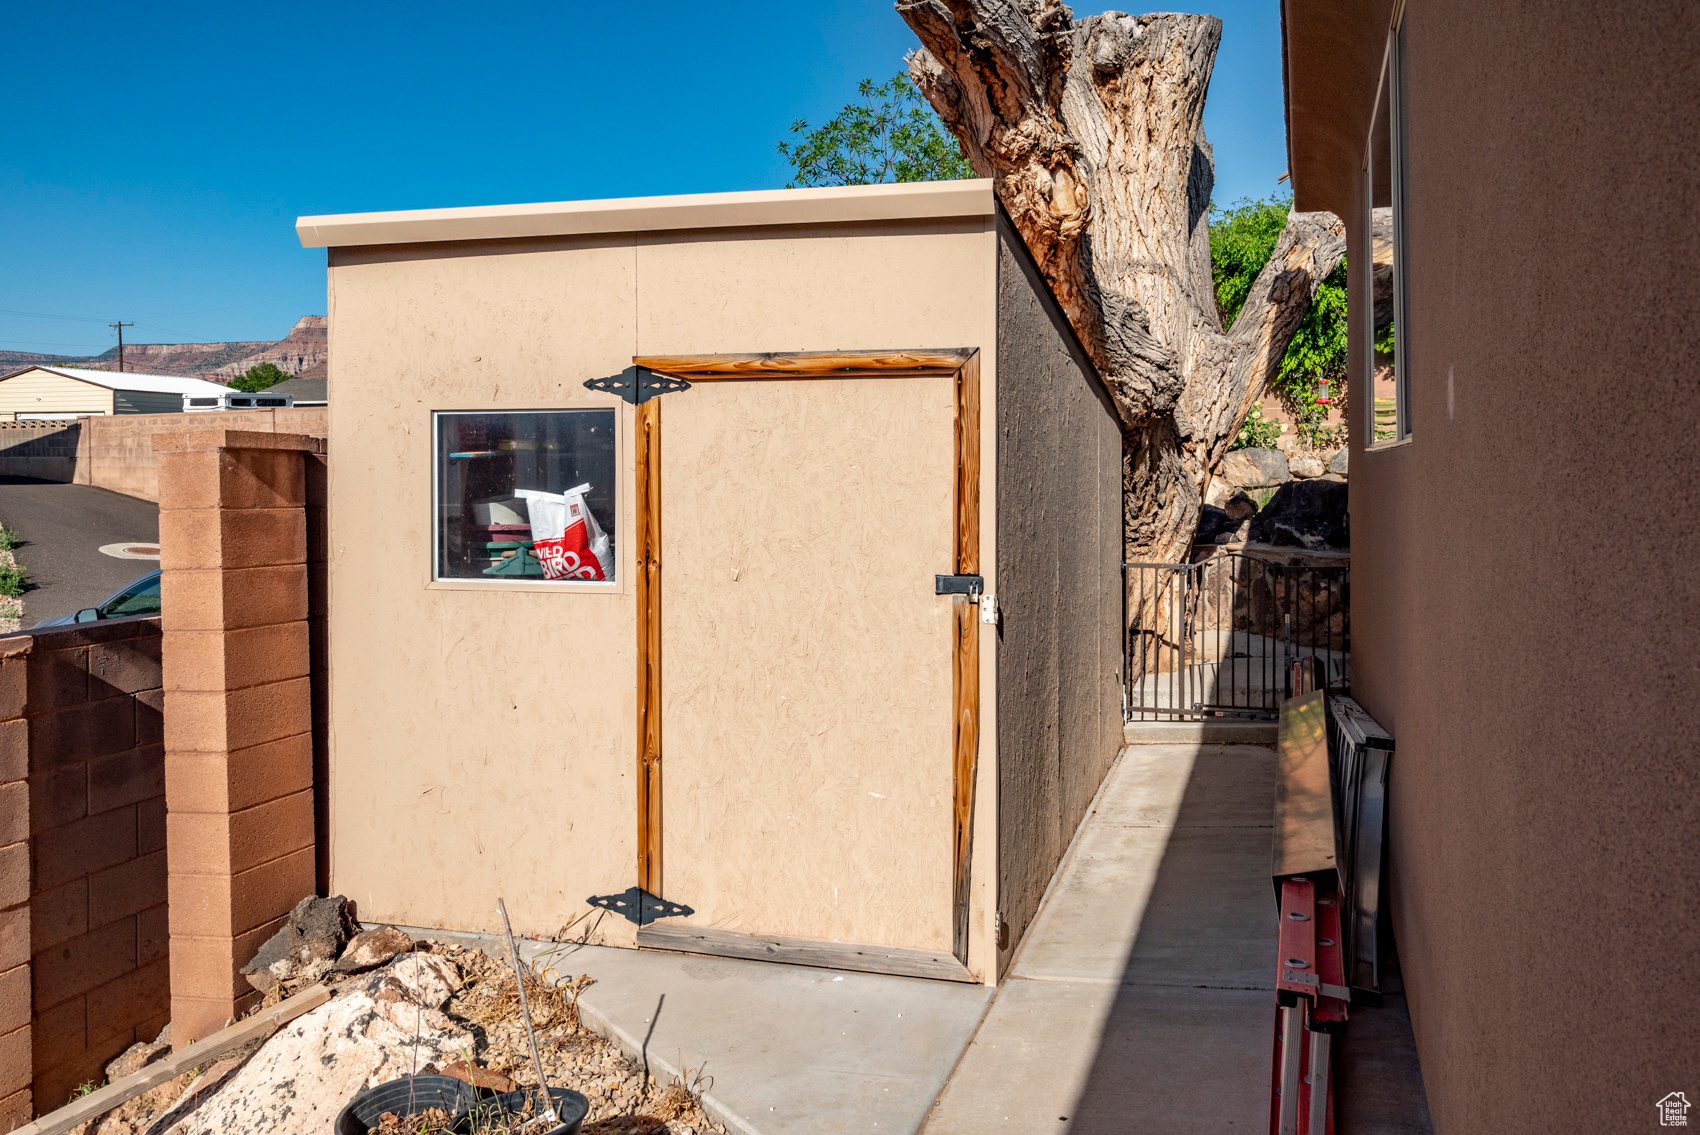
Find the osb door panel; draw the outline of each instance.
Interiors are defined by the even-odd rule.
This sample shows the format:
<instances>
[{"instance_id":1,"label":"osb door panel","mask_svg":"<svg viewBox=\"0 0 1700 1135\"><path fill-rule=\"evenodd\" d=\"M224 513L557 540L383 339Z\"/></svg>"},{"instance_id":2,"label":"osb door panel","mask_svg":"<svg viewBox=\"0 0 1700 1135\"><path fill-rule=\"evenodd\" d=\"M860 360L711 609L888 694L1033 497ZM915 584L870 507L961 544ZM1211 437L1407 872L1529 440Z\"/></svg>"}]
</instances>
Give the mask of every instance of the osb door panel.
<instances>
[{"instance_id":1,"label":"osb door panel","mask_svg":"<svg viewBox=\"0 0 1700 1135\"><path fill-rule=\"evenodd\" d=\"M953 571L954 527L953 377L700 382L663 400L661 439L662 896L696 911L685 924L739 932L948 951L952 938L952 605L934 592L933 576Z\"/></svg>"}]
</instances>

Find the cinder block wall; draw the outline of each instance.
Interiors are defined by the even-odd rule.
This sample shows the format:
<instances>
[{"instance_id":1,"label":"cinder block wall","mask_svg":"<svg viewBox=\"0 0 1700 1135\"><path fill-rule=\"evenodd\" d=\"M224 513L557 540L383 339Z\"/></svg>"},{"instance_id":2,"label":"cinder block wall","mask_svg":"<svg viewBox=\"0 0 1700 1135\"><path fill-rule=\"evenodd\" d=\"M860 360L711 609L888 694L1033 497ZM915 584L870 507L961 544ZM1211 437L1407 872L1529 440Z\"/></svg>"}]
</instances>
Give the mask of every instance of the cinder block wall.
<instances>
[{"instance_id":1,"label":"cinder block wall","mask_svg":"<svg viewBox=\"0 0 1700 1135\"><path fill-rule=\"evenodd\" d=\"M216 1031L260 999L239 972L299 899L315 890L317 871L308 586L307 466L322 444L305 437L209 429L153 438L161 463L161 548L171 913L172 1039L177 1048Z\"/></svg>"},{"instance_id":2,"label":"cinder block wall","mask_svg":"<svg viewBox=\"0 0 1700 1135\"><path fill-rule=\"evenodd\" d=\"M64 628L0 641L0 1132L63 1104L77 1084L102 1078L105 1063L139 1038L154 1038L170 1017L160 630L157 619L128 619Z\"/></svg>"},{"instance_id":3,"label":"cinder block wall","mask_svg":"<svg viewBox=\"0 0 1700 1135\"><path fill-rule=\"evenodd\" d=\"M180 413L97 416L74 422L0 422L0 475L16 475L66 483L88 484L147 500L159 500L159 469L153 445L154 434L196 428L240 429L244 431L325 437L329 420L325 406L184 415Z\"/></svg>"},{"instance_id":4,"label":"cinder block wall","mask_svg":"<svg viewBox=\"0 0 1700 1135\"><path fill-rule=\"evenodd\" d=\"M0 475L23 476L64 483L75 480L81 443L82 422L0 421Z\"/></svg>"},{"instance_id":5,"label":"cinder block wall","mask_svg":"<svg viewBox=\"0 0 1700 1135\"><path fill-rule=\"evenodd\" d=\"M79 450L75 480L143 499L160 500L159 466L153 443L154 435L167 431L208 428L322 437L328 432L327 407L304 407L194 414L119 415L88 419Z\"/></svg>"}]
</instances>

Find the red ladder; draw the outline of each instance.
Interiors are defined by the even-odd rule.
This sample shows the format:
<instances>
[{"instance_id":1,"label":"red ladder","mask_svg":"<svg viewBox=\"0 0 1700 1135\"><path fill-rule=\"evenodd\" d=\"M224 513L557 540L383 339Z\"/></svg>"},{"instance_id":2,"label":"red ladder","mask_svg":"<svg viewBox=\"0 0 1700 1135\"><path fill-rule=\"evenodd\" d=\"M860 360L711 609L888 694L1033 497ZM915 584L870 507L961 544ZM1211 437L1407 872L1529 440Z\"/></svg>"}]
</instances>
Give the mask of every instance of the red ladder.
<instances>
[{"instance_id":1,"label":"red ladder","mask_svg":"<svg viewBox=\"0 0 1700 1135\"><path fill-rule=\"evenodd\" d=\"M1332 1039L1344 1030L1351 994L1345 983L1340 911L1334 872L1282 879L1270 1123L1270 1135L1333 1135Z\"/></svg>"}]
</instances>

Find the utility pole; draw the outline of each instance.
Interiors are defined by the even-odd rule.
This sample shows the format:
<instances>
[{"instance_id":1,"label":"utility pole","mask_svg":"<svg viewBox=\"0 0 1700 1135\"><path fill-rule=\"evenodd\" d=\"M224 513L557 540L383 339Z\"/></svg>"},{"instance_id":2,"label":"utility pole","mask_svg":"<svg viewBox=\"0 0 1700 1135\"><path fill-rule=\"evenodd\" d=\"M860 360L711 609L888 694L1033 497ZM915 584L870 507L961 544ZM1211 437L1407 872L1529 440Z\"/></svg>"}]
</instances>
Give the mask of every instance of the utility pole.
<instances>
[{"instance_id":1,"label":"utility pole","mask_svg":"<svg viewBox=\"0 0 1700 1135\"><path fill-rule=\"evenodd\" d=\"M123 344L122 333L123 328L127 326L133 326L134 322L128 322L120 321L107 324L117 330L118 338L118 370L121 374L124 370Z\"/></svg>"}]
</instances>

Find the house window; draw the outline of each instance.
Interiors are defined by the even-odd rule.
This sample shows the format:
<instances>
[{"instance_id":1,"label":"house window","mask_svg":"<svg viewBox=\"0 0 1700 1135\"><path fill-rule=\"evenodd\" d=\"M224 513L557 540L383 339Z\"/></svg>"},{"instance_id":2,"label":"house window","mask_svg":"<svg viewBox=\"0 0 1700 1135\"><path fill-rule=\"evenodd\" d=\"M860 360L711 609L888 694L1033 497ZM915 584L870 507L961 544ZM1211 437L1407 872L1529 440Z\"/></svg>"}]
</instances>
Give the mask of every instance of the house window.
<instances>
[{"instance_id":1,"label":"house window","mask_svg":"<svg viewBox=\"0 0 1700 1135\"><path fill-rule=\"evenodd\" d=\"M1369 247L1362 261L1371 268L1372 317L1366 338L1366 372L1371 386L1366 434L1370 446L1397 444L1409 440L1412 433L1409 391L1408 296L1407 215L1404 92L1405 27L1399 21L1390 34L1367 150L1364 195L1366 212L1363 236Z\"/></svg>"},{"instance_id":2,"label":"house window","mask_svg":"<svg viewBox=\"0 0 1700 1135\"><path fill-rule=\"evenodd\" d=\"M615 580L616 486L615 411L607 409L514 412L435 412L435 578L500 582L582 584Z\"/></svg>"}]
</instances>

